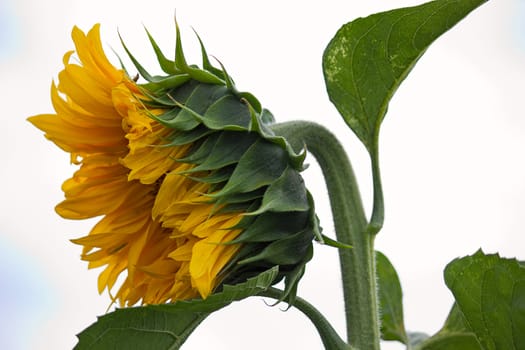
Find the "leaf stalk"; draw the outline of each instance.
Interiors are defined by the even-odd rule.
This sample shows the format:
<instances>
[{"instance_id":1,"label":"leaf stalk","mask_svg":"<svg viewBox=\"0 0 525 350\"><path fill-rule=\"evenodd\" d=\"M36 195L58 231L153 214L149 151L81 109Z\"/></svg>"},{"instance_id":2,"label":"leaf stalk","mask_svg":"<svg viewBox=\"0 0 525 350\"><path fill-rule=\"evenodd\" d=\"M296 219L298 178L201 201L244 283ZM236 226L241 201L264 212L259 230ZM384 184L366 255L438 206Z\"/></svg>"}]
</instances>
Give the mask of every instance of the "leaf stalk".
<instances>
[{"instance_id":1,"label":"leaf stalk","mask_svg":"<svg viewBox=\"0 0 525 350\"><path fill-rule=\"evenodd\" d=\"M356 350L344 342L323 315L313 306L305 300L299 297L297 297L294 302L293 306L299 310L310 319L320 334L325 349L332 350ZM281 300L283 291L272 287L260 294L260 296L268 297L277 300Z\"/></svg>"}]
</instances>

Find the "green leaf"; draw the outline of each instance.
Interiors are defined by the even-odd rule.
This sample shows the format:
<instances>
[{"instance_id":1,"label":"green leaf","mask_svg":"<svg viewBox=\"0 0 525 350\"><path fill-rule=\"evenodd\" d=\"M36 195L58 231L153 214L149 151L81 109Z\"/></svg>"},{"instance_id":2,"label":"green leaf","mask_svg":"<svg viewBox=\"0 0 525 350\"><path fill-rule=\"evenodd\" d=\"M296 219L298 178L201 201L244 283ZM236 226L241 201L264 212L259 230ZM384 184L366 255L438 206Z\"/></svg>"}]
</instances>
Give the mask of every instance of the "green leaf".
<instances>
[{"instance_id":1,"label":"green leaf","mask_svg":"<svg viewBox=\"0 0 525 350\"><path fill-rule=\"evenodd\" d=\"M323 70L329 97L347 123L371 153L376 146L380 125L387 110L388 103L398 87L430 44L476 8L488 0L437 0L419 6L394 10L375 14L365 18L360 18L343 26L327 46L323 58Z\"/></svg>"},{"instance_id":2,"label":"green leaf","mask_svg":"<svg viewBox=\"0 0 525 350\"><path fill-rule=\"evenodd\" d=\"M430 336L423 332L411 332L407 331L407 335L410 346L414 347L415 346L421 343L429 338L429 337Z\"/></svg>"},{"instance_id":3,"label":"green leaf","mask_svg":"<svg viewBox=\"0 0 525 350\"><path fill-rule=\"evenodd\" d=\"M225 285L223 291L211 295L205 300L198 299L171 304L157 305L120 309L98 318L98 321L83 331L78 335L79 341L75 348L79 350L88 349L160 349L179 349L195 328L212 312L220 309L235 301L258 294L266 290L271 286L278 274L278 268L274 267L243 283L232 286Z\"/></svg>"},{"instance_id":4,"label":"green leaf","mask_svg":"<svg viewBox=\"0 0 525 350\"><path fill-rule=\"evenodd\" d=\"M441 334L439 333L416 346L413 350L482 350L474 334L468 333L459 332L457 333L447 333Z\"/></svg>"},{"instance_id":5,"label":"green leaf","mask_svg":"<svg viewBox=\"0 0 525 350\"><path fill-rule=\"evenodd\" d=\"M426 337L423 339L415 339L411 337L411 344L416 345L413 349L420 350L437 350L441 349L448 350L483 350L475 335L471 330L465 318L457 304L454 304L442 329L436 334L430 338Z\"/></svg>"},{"instance_id":6,"label":"green leaf","mask_svg":"<svg viewBox=\"0 0 525 350\"><path fill-rule=\"evenodd\" d=\"M445 282L454 295L458 309L451 313L457 313L453 317L454 321L449 321L449 328L469 327L481 344L483 349L491 350L496 349L506 350L525 349L525 269L516 259L503 259L496 254L486 255L479 250L476 254L452 261L445 269ZM458 310L462 313L457 315Z\"/></svg>"},{"instance_id":7,"label":"green leaf","mask_svg":"<svg viewBox=\"0 0 525 350\"><path fill-rule=\"evenodd\" d=\"M443 327L440 331L440 333L446 332L471 331L471 329L465 317L455 302L452 308Z\"/></svg>"},{"instance_id":8,"label":"green leaf","mask_svg":"<svg viewBox=\"0 0 525 350\"><path fill-rule=\"evenodd\" d=\"M377 251L376 254L376 261L379 290L379 299L381 310L381 335L383 340L396 340L406 344L408 343L407 335L404 324L402 297L402 291L399 279L396 270L385 255Z\"/></svg>"}]
</instances>

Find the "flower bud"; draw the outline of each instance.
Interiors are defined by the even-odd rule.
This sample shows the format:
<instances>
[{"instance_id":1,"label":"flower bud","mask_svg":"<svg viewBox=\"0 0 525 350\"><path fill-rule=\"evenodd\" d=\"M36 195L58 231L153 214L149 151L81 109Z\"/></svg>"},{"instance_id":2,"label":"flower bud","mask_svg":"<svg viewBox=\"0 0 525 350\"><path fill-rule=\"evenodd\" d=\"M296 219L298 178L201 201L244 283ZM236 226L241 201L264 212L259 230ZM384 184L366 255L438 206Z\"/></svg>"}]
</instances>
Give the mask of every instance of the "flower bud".
<instances>
[{"instance_id":1,"label":"flower bud","mask_svg":"<svg viewBox=\"0 0 525 350\"><path fill-rule=\"evenodd\" d=\"M208 296L225 284L239 283L277 265L280 269L275 283L284 278L285 284L283 299L293 303L298 283L312 254L312 242L318 231L312 200L301 177L305 153L296 154L284 138L274 135L268 126L274 120L253 95L238 91L224 68L216 68L211 65L202 43L203 68L188 65L183 53L178 28L175 60L168 60L148 33L164 76L153 76L146 71L124 45L126 51L145 82L139 84L122 69L117 69L106 58L100 42L99 26L95 25L87 35L75 27L72 34L78 60L71 59L73 52L66 53L58 85L52 84L51 93L55 114L44 114L28 118L34 125L44 131L47 138L71 155L72 162L81 167L62 186L66 199L55 208L63 218L80 219L103 216L87 236L72 241L83 246L82 259L88 261L90 268L105 266L98 280L99 291L112 290L122 273L121 285L112 297L122 305L153 304Z\"/></svg>"}]
</instances>

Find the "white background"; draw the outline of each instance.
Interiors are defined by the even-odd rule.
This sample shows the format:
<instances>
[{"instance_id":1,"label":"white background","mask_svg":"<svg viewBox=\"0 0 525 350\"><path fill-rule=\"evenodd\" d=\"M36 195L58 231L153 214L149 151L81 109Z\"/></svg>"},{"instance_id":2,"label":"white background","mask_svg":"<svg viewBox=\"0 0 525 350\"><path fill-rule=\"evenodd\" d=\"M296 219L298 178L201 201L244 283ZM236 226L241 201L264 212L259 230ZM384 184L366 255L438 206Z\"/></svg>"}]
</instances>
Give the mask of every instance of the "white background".
<instances>
[{"instance_id":1,"label":"white background","mask_svg":"<svg viewBox=\"0 0 525 350\"><path fill-rule=\"evenodd\" d=\"M96 22L102 23L102 36L109 56L118 64L109 47L123 55L116 33L118 28L133 52L148 67L154 67L154 58L141 25L145 24L167 53L173 48L174 37L173 12L177 12L189 61L199 63L198 47L191 28L198 30L210 53L223 62L241 90L252 91L279 121L302 119L318 121L336 133L347 149L358 176L366 209L371 207L370 167L363 148L341 120L325 93L320 61L324 48L341 25L359 16L419 3L411 0L367 1L202 1L0 0L0 88L2 132L0 139L0 184L0 349L70 349L76 342L75 335L105 313L110 297L96 293L97 271L88 271L79 258L81 248L68 241L87 233L94 221L65 221L54 213L54 205L62 200L60 184L74 172L67 155L59 150L24 120L30 115L52 112L49 94L50 84L62 67L62 54L73 47L69 34L74 24L87 31ZM447 263L456 257L474 253L478 248L525 260L523 222L525 207L525 121L523 117L525 7L517 0L497 0L484 5L439 40L428 51L395 95L381 130L381 156L386 205L386 223L377 240L377 248L386 253L397 268L404 290L406 328L432 334L440 328L453 301L444 284L441 272ZM280 312L281 307L268 308L260 298L251 298L211 315L191 337L183 349L322 349L319 338L305 317L294 310ZM314 255L298 293L318 307L342 335L344 326L337 257L335 249L316 245ZM314 196L326 235L334 236L324 186L314 159L308 158L312 166L304 175ZM399 349L403 347L388 343L384 349Z\"/></svg>"}]
</instances>

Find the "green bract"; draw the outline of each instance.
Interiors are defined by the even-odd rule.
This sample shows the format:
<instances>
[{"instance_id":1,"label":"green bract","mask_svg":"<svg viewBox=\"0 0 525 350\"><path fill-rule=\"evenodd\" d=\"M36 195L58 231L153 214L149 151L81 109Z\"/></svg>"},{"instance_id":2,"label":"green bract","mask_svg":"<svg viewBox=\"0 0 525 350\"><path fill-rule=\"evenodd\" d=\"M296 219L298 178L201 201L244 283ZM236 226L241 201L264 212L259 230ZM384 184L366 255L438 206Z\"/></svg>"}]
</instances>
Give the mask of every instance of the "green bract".
<instances>
[{"instance_id":1,"label":"green bract","mask_svg":"<svg viewBox=\"0 0 525 350\"><path fill-rule=\"evenodd\" d=\"M152 76L145 70L124 45L126 51L140 74L147 82L139 85L149 100L142 101L148 109L164 110L163 114L150 116L173 131L163 147L191 144L189 153L176 161L193 164L193 168L183 173L194 180L210 184L209 199L220 211L241 211L247 214L235 228L243 231L232 243L241 243L242 247L219 276L223 284L238 284L278 265L279 272L273 283L285 279L285 288L282 299L290 303L295 299L297 284L313 254L312 239L320 236L312 200L299 173L304 169L303 162L306 155L304 151L297 154L283 137L277 136L268 127L274 120L270 112L262 108L258 100L249 93L238 91L225 69L212 66L202 43L203 68L187 64L182 47L178 26L174 61L167 59L149 33L149 38L162 69L167 74L162 76Z\"/></svg>"}]
</instances>

